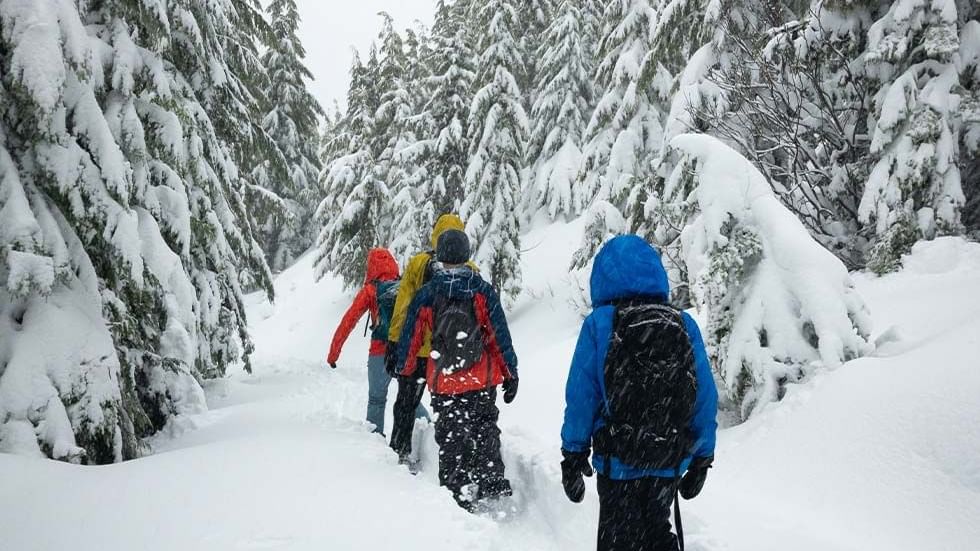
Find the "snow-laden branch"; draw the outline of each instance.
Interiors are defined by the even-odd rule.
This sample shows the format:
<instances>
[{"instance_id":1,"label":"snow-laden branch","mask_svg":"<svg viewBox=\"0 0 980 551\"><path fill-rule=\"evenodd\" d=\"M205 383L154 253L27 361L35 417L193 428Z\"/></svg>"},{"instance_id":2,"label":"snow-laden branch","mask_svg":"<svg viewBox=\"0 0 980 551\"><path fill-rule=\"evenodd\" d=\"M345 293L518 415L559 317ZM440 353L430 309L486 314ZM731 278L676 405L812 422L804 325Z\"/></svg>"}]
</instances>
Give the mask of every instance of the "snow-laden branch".
<instances>
[{"instance_id":1,"label":"snow-laden branch","mask_svg":"<svg viewBox=\"0 0 980 551\"><path fill-rule=\"evenodd\" d=\"M692 215L681 235L683 254L694 300L706 320L706 337L713 365L744 418L783 396L785 385L803 380L816 368L837 366L870 352L870 316L843 263L813 239L800 220L778 200L771 186L758 169L738 153L712 136L685 134L671 140L668 161L671 166L665 195L669 200L688 203Z\"/></svg>"}]
</instances>

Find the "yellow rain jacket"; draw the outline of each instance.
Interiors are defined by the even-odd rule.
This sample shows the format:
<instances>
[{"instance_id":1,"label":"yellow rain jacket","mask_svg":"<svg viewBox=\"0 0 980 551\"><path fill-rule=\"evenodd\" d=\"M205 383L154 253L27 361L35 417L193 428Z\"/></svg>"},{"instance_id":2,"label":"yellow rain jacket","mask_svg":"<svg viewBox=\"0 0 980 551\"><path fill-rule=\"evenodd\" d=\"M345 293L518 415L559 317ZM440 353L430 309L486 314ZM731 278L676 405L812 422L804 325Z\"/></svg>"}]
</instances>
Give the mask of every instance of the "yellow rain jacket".
<instances>
[{"instance_id":1,"label":"yellow rain jacket","mask_svg":"<svg viewBox=\"0 0 980 551\"><path fill-rule=\"evenodd\" d=\"M417 254L410 259L403 273L392 315L388 337L390 342L398 342L407 316L407 311L416 293L422 286L426 268L433 253L429 251ZM444 232L452 229L465 231L465 225L457 215L447 214L439 217L434 226L431 236L431 242L432 250L435 250L439 237ZM426 334L423 346L419 351L417 357L426 358L430 355L431 334ZM467 263L472 269L477 270L476 265L471 261Z\"/></svg>"}]
</instances>

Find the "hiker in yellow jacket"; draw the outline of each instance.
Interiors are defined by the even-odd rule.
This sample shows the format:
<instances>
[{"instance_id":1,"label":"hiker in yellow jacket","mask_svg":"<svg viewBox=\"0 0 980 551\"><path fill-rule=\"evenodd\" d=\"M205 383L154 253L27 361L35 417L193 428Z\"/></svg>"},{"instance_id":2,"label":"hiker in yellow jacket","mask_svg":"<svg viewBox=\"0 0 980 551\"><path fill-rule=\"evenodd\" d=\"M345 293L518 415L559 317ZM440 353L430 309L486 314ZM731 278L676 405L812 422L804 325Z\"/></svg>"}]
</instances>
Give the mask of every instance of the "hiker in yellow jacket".
<instances>
[{"instance_id":1,"label":"hiker in yellow jacket","mask_svg":"<svg viewBox=\"0 0 980 551\"><path fill-rule=\"evenodd\" d=\"M389 343L386 350L386 369L390 375L395 376L397 343L400 337L409 306L418 290L430 280L434 270L438 269L434 252L439 236L448 229L465 231L464 223L457 215L446 214L439 217L434 226L431 236L431 250L417 254L410 259L403 273L392 315L388 337ZM423 345L417 355L417 360L423 367L415 371L416 375L408 377L398 377L398 393L393 409L394 420L391 435L390 447L399 454L399 463L411 465L412 438L416 408L420 404L425 388L425 365L430 353L430 335L426 335ZM471 268L476 269L475 263L469 262Z\"/></svg>"}]
</instances>

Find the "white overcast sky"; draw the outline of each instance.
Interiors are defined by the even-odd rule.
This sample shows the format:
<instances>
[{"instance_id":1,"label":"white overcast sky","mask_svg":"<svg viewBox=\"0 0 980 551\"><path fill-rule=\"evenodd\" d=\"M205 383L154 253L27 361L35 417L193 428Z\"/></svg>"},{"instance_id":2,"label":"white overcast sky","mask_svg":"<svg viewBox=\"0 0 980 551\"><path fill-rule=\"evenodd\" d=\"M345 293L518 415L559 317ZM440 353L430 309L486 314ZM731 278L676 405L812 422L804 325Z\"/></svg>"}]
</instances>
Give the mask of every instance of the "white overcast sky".
<instances>
[{"instance_id":1,"label":"white overcast sky","mask_svg":"<svg viewBox=\"0 0 980 551\"><path fill-rule=\"evenodd\" d=\"M301 15L300 38L307 51L306 64L315 76L315 81L311 84L313 92L326 109L330 109L335 98L344 107L349 80L348 73L354 47L365 57L372 41L376 39L382 20L377 14L382 11L388 12L394 19L396 26L402 29L414 26L414 21L419 20L429 27L433 19L436 0L296 0Z\"/></svg>"}]
</instances>

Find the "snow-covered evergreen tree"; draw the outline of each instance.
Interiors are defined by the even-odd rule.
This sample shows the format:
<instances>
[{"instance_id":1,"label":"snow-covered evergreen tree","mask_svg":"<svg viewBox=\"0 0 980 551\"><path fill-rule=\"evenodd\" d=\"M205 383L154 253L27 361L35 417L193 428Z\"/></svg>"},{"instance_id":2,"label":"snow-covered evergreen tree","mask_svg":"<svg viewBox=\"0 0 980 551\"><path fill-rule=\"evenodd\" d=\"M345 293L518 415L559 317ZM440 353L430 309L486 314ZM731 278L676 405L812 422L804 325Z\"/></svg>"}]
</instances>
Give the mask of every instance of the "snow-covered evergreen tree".
<instances>
[{"instance_id":1,"label":"snow-covered evergreen tree","mask_svg":"<svg viewBox=\"0 0 980 551\"><path fill-rule=\"evenodd\" d=\"M965 203L961 211L963 224L976 238L980 238L980 5L972 2L973 12L968 11L969 2L962 2L959 11L960 17L964 22L960 35L960 80L962 91L959 113L963 126L961 133L960 169L965 199Z\"/></svg>"},{"instance_id":2,"label":"snow-covered evergreen tree","mask_svg":"<svg viewBox=\"0 0 980 551\"><path fill-rule=\"evenodd\" d=\"M704 27L698 40L708 41L690 56L681 75L665 127L664 143L684 131L703 131L723 138L753 162L771 182L781 200L802 220L812 234L850 267L860 267L864 244L856 208L867 173L866 104L866 84L853 57L861 51L868 9L859 4L834 4L835 10L826 9L819 0L808 8L746 1L728 2L720 14L709 5L704 8ZM684 33L658 34L658 42L676 52ZM789 8L809 10L798 21ZM677 28L662 19L661 27Z\"/></svg>"},{"instance_id":3,"label":"snow-covered evergreen tree","mask_svg":"<svg viewBox=\"0 0 980 551\"><path fill-rule=\"evenodd\" d=\"M434 198L435 218L440 214L458 211L463 200L471 137L467 130L474 85L477 57L474 53L470 28L475 25L467 17L471 3L467 0L439 0L433 29L431 63L431 99L425 107L426 115L431 118L433 133L424 138L426 152L423 164L427 172L427 189L423 190L424 196Z\"/></svg>"},{"instance_id":4,"label":"snow-covered evergreen tree","mask_svg":"<svg viewBox=\"0 0 980 551\"><path fill-rule=\"evenodd\" d=\"M271 173L278 164L265 160L253 172L254 191L283 206L265 211L263 217L254 211L266 257L271 268L277 271L286 267L300 254L312 245L316 234L312 222L313 209L321 200L317 181L321 166L317 150L318 122L325 113L307 88L306 80L314 78L304 64L305 51L297 35L300 18L294 0L273 0L268 7L271 24L272 41L261 60L267 76L263 81L263 94L267 109L261 126L285 157L285 172Z\"/></svg>"},{"instance_id":5,"label":"snow-covered evergreen tree","mask_svg":"<svg viewBox=\"0 0 980 551\"><path fill-rule=\"evenodd\" d=\"M112 195L129 196L121 153L101 115L91 82L82 77L94 69L85 29L73 4L62 2L1 2L0 7L0 215L0 356L0 450L73 461L110 462L122 458L124 441L132 451L136 436L124 426L119 363L102 309L98 277L73 228L60 211L63 203L71 214L86 215L61 199L71 193L79 208L86 202L103 207L93 210L87 225L97 227L126 218L125 208ZM66 127L65 116L79 112L75 127L87 131L97 158L113 163L99 166ZM110 241L106 253L130 260L134 255L119 242ZM132 225L121 225L120 241L132 239Z\"/></svg>"},{"instance_id":6,"label":"snow-covered evergreen tree","mask_svg":"<svg viewBox=\"0 0 980 551\"><path fill-rule=\"evenodd\" d=\"M959 168L959 125L957 119L959 72L956 66L959 49L957 5L951 0L930 4L898 0L870 27L868 50L864 57L869 77L881 85L874 99L871 150L874 164L864 190L859 212L863 222L875 222L875 240L868 259L868 266L879 273L895 269L901 258L917 240L962 231L960 211L965 201Z\"/></svg>"},{"instance_id":7,"label":"snow-covered evergreen tree","mask_svg":"<svg viewBox=\"0 0 980 551\"><path fill-rule=\"evenodd\" d=\"M640 80L642 85L653 86L658 102L669 107L664 118L661 142L655 145L656 153L650 154L650 162L656 167L669 149L670 141L676 136L690 132L714 132L721 121L726 119L728 103L724 90L710 78L730 63L741 63L738 59L733 60L725 42L725 32L732 27L722 22L737 21L736 29L747 24L742 15L755 0L664 0L658 4L658 17L652 33L651 48L646 56ZM676 213L670 212L673 207L660 201L664 189L666 174L658 173L637 182L631 189L624 210L628 229L655 243L667 260L668 274L672 281L673 300L678 304L687 304L689 300L687 275L681 256L679 237L682 228L672 224Z\"/></svg>"},{"instance_id":8,"label":"snow-covered evergreen tree","mask_svg":"<svg viewBox=\"0 0 980 551\"><path fill-rule=\"evenodd\" d=\"M660 162L670 149L670 141L676 136L690 132L712 132L712 123L724 118L727 106L722 89L708 78L721 67L728 56L724 46L724 33L719 23L721 4L718 0L666 0L659 5L650 50L645 57L641 83L658 83L655 92L658 101L670 106L663 121L662 138L648 158L651 166L664 168ZM661 171L652 173L632 186L623 209L626 219L622 222L629 230L656 244L664 258L672 292L671 300L680 307L690 304L688 275L679 238L684 227L676 224L689 214L684 204L662 202L667 175ZM730 5L726 8L731 12L735 8Z\"/></svg>"},{"instance_id":9,"label":"snow-covered evergreen tree","mask_svg":"<svg viewBox=\"0 0 980 551\"><path fill-rule=\"evenodd\" d=\"M661 63L673 74L679 73L697 49L712 40L718 32L717 20L720 15L717 11L721 4L720 0L664 0L658 10L658 19L654 31L654 41L651 53L647 60L649 68L654 69L653 61Z\"/></svg>"},{"instance_id":10,"label":"snow-covered evergreen tree","mask_svg":"<svg viewBox=\"0 0 980 551\"><path fill-rule=\"evenodd\" d=\"M373 127L372 134L376 143L372 148L378 152L379 163L386 165L382 170L389 185L399 176L386 174L395 168L393 161L395 152L399 147L402 134L412 113L412 107L406 80L406 68L408 62L402 36L394 27L394 22L388 13L382 12L383 25L377 41L380 45L376 85L379 104L372 121Z\"/></svg>"},{"instance_id":11,"label":"snow-covered evergreen tree","mask_svg":"<svg viewBox=\"0 0 980 551\"><path fill-rule=\"evenodd\" d=\"M719 69L710 71L705 83L718 86L717 103L694 101L691 118L669 116L665 141L685 124L723 137L751 159L774 185L781 200L800 218L813 235L853 269L869 264L878 272L896 268L900 256L918 239L944 233L960 233L966 182L960 173L965 169L963 99L969 95L955 72L963 70L957 37L970 19L958 6L975 14L976 7L967 2L943 2L929 5L901 0L877 3L856 2L766 3L738 0L723 5L713 46ZM705 96L695 89L691 95L699 100Z\"/></svg>"},{"instance_id":12,"label":"snow-covered evergreen tree","mask_svg":"<svg viewBox=\"0 0 980 551\"><path fill-rule=\"evenodd\" d=\"M602 38L603 24L603 16L607 2L604 0L579 0L579 4L582 17L582 24L583 40L594 48L590 53L593 62L597 63L599 59L599 53L597 50Z\"/></svg>"},{"instance_id":13,"label":"snow-covered evergreen tree","mask_svg":"<svg viewBox=\"0 0 980 551\"><path fill-rule=\"evenodd\" d=\"M709 74L716 69L725 57L723 32L720 27L719 0L668 0L663 3L654 32L653 46L645 61L645 71L650 78L655 78L660 65L676 78L671 89L670 109L664 123L664 134L661 149L666 149L671 138L684 133L694 131L707 131L711 126L705 121L699 120L698 115L710 110L717 116L721 115L723 104L719 88L708 80Z\"/></svg>"},{"instance_id":14,"label":"snow-covered evergreen tree","mask_svg":"<svg viewBox=\"0 0 980 551\"><path fill-rule=\"evenodd\" d=\"M870 317L843 264L810 236L803 224L780 202L759 170L730 147L710 136L687 134L674 138L666 162L670 171L664 196L681 216L683 255L695 303L705 320L705 338L711 362L723 382L726 393L745 418L783 396L787 384L802 381L817 367L835 367L870 352Z\"/></svg>"},{"instance_id":15,"label":"snow-covered evergreen tree","mask_svg":"<svg viewBox=\"0 0 980 551\"><path fill-rule=\"evenodd\" d=\"M580 175L580 191L590 204L588 225L583 243L574 260L576 266L584 266L608 237L626 230L626 219L622 214L634 185L650 177L650 160L660 145L662 134L662 110L660 96L665 95L671 83L668 75L658 74L649 82L641 82L645 59L650 51L657 16L649 0L615 0L607 4L603 17L603 37L599 48L601 58L596 72L597 104L587 126L583 165Z\"/></svg>"},{"instance_id":16,"label":"snow-covered evergreen tree","mask_svg":"<svg viewBox=\"0 0 980 551\"><path fill-rule=\"evenodd\" d=\"M577 192L575 184L582 159L581 146L586 122L592 110L592 53L589 49L588 32L579 0L561 0L554 11L556 15L544 34L543 44L529 62L538 64L535 98L531 113L532 128L527 150L527 161L531 168L530 183L525 198L529 214L544 209L551 218L577 215L583 208L582 196Z\"/></svg>"},{"instance_id":17,"label":"snow-covered evergreen tree","mask_svg":"<svg viewBox=\"0 0 980 551\"><path fill-rule=\"evenodd\" d=\"M336 160L345 154L349 143L349 136L344 130L347 121L336 99L330 110L326 113L321 128L319 142L319 155L321 170L318 176L318 187L320 198L314 213L313 224L317 231L319 238L319 233L325 220L332 219L340 210L340 198L329 193L329 182L327 169Z\"/></svg>"},{"instance_id":18,"label":"snow-covered evergreen tree","mask_svg":"<svg viewBox=\"0 0 980 551\"><path fill-rule=\"evenodd\" d=\"M244 268L260 273L265 264L242 213L236 169L197 94L209 92L207 76L225 71L219 44L211 34L219 14L158 3L152 11L127 0L78 5L60 0L25 1L5 0L0 8L0 232L3 320L0 341L4 361L0 376L0 449L44 454L54 458L101 464L139 456L140 439L160 429L175 415L205 408L200 379L221 375L229 364L247 360L250 349L238 280Z\"/></svg>"},{"instance_id":19,"label":"snow-covered evergreen tree","mask_svg":"<svg viewBox=\"0 0 980 551\"><path fill-rule=\"evenodd\" d=\"M320 164L325 167L345 153L348 145L349 136L344 130L347 122L344 113L335 99L330 110L326 112L321 125L319 143L319 152Z\"/></svg>"},{"instance_id":20,"label":"snow-covered evergreen tree","mask_svg":"<svg viewBox=\"0 0 980 551\"><path fill-rule=\"evenodd\" d=\"M407 98L407 116L401 120L402 128L397 141L393 143L393 163L398 175L398 184L390 196L393 221L392 230L392 240L389 247L397 259L405 263L415 253L429 247L429 236L437 215L426 159L433 152L428 149L434 142L435 128L429 104L432 90L428 63L431 55L427 28L406 30L405 43L405 65L402 85Z\"/></svg>"},{"instance_id":21,"label":"snow-covered evergreen tree","mask_svg":"<svg viewBox=\"0 0 980 551\"><path fill-rule=\"evenodd\" d=\"M285 205L257 189L253 174L259 165L268 164L265 172L271 176L288 173L284 156L277 143L268 135L262 123L268 102L263 95L267 76L258 52L260 46L271 43L270 27L264 18L259 0L194 0L174 3L174 13L188 23L196 20L197 27L191 26L174 37L184 42L183 32L191 33L185 38L190 41L200 40L207 50L220 56L221 62L199 64L194 56L184 56L179 52L174 55L175 63L184 71L207 112L224 147L228 151L238 170L233 183L239 190L259 191L247 196L273 199L262 202L261 207L278 210ZM261 262L247 262L239 274L243 287L271 289L271 274L258 242L253 242L249 258L261 259ZM254 228L255 224L244 197L230 206L242 223Z\"/></svg>"},{"instance_id":22,"label":"snow-covered evergreen tree","mask_svg":"<svg viewBox=\"0 0 980 551\"><path fill-rule=\"evenodd\" d=\"M536 92L536 85L540 79L538 75L538 64L535 57L545 42L545 33L555 18L555 6L558 2L554 0L520 0L516 5L519 11L519 18L520 24L514 32L519 44L520 51L524 53L525 57L521 74L517 75L519 84L524 94L524 104L527 110L537 101Z\"/></svg>"},{"instance_id":23,"label":"snow-covered evergreen tree","mask_svg":"<svg viewBox=\"0 0 980 551\"><path fill-rule=\"evenodd\" d=\"M409 36L408 46L395 28L393 20L387 13L382 13L383 24L379 39L381 54L378 73L379 106L372 122L374 126L373 134L378 141L375 151L379 151L376 166L378 177L389 191L385 203L385 219L392 222L387 234L391 236L390 242L384 243L400 258L405 259L419 249L417 224L419 200L414 186L417 182L417 159L405 150L412 150L417 142L415 117L419 108L416 83L419 60L412 58L419 55L419 44L413 32Z\"/></svg>"},{"instance_id":24,"label":"snow-covered evergreen tree","mask_svg":"<svg viewBox=\"0 0 980 551\"><path fill-rule=\"evenodd\" d=\"M478 27L486 30L480 41L479 73L469 123L469 133L473 138L470 148L470 160L466 175L466 194L461 211L474 244L474 259L487 273L494 287L512 300L520 292L520 230L519 209L525 144L527 139L528 119L522 104L523 96L516 76L522 71L524 60L515 32L520 22L516 3L511 0L487 0L480 9Z\"/></svg>"},{"instance_id":25,"label":"snow-covered evergreen tree","mask_svg":"<svg viewBox=\"0 0 980 551\"><path fill-rule=\"evenodd\" d=\"M317 278L328 272L339 274L349 286L364 281L365 259L370 248L388 242L389 230L385 218L388 191L376 165L379 152L374 149L384 142L375 135L374 118L380 102L377 86L379 62L376 48L372 46L368 62L363 65L356 54L352 67L347 112L338 139L347 144L343 154L331 162L323 171L326 198L318 208L317 214L323 228L318 238L315 259Z\"/></svg>"},{"instance_id":26,"label":"snow-covered evergreen tree","mask_svg":"<svg viewBox=\"0 0 980 551\"><path fill-rule=\"evenodd\" d=\"M263 161L278 162L280 170L285 171L285 162L272 139L266 133L262 123L266 101L264 94L268 76L259 53L259 46L273 45L270 24L265 20L259 0L217 0L211 5L200 0L193 0L186 6L187 14L206 10L210 15L198 32L211 48L222 53L224 62L210 73L195 74L194 84L202 95L202 103L209 111L219 135L240 167L244 169L242 176L248 178L252 168Z\"/></svg>"},{"instance_id":27,"label":"snow-covered evergreen tree","mask_svg":"<svg viewBox=\"0 0 980 551\"><path fill-rule=\"evenodd\" d=\"M196 365L205 378L223 374L226 366L237 361L240 351L225 349L238 340L245 342L244 353L251 353L252 346L247 334L240 285L229 277L230 272L239 274L239 281L262 288L272 298L273 292L270 271L253 231L253 225L242 196L241 172L215 118L212 106L216 97L228 94L229 81L235 73L233 65L225 65L215 60L234 60L237 48L228 49L225 41L236 36L245 52L254 52L254 38L242 33L246 31L260 33L264 27L254 3L249 11L236 4L228 3L219 10L206 10L197 5L187 7L177 4L170 6L170 41L164 55L180 73L178 80L188 97L196 91L196 100L185 107L186 114L178 113L178 120L190 119L194 123L185 122L184 147L190 151L182 171L187 173L189 203L191 208L191 224L195 229L191 246L191 274L201 302L201 332L209 336L207 346L201 346ZM250 117L250 128L261 128L261 116L253 109L240 112ZM244 25L241 18L247 17L260 21ZM111 6L103 5L105 14L114 13ZM171 143L169 151L178 151L178 146ZM225 17L235 12L239 17Z\"/></svg>"}]
</instances>

